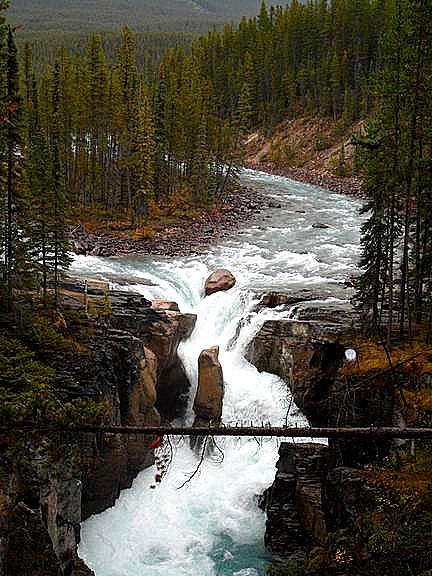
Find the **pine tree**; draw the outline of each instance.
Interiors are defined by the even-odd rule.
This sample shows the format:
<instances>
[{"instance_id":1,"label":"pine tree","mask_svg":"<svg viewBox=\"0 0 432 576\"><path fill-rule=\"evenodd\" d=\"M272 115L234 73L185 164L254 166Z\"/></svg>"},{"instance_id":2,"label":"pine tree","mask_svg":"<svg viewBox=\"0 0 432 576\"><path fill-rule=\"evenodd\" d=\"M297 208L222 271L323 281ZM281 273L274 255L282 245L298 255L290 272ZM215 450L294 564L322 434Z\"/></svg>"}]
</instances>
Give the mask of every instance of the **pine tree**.
<instances>
[{"instance_id":1,"label":"pine tree","mask_svg":"<svg viewBox=\"0 0 432 576\"><path fill-rule=\"evenodd\" d=\"M16 45L12 28L9 25L7 35L6 73L5 111L6 129L6 200L4 228L5 280L7 292L8 309L11 310L13 299L13 290L18 281L19 271L18 263L23 260L18 244L19 236L19 226L18 222L20 209L19 188L20 159L22 154L21 121L21 99L19 93L19 74Z\"/></svg>"},{"instance_id":2,"label":"pine tree","mask_svg":"<svg viewBox=\"0 0 432 576\"><path fill-rule=\"evenodd\" d=\"M135 44L132 33L128 27L123 27L121 37L121 46L119 52L119 67L118 71L121 94L121 99L122 127L120 137L120 146L121 164L123 180L123 187L126 197L124 198L128 210L132 209L132 153L131 144L134 130L135 116L137 108L139 84L138 73L136 62Z\"/></svg>"},{"instance_id":3,"label":"pine tree","mask_svg":"<svg viewBox=\"0 0 432 576\"><path fill-rule=\"evenodd\" d=\"M89 85L88 101L90 137L89 154L90 204L104 203L106 199L107 182L105 177L107 170L107 160L106 156L108 145L107 131L108 119L108 99L109 95L108 80L108 69L100 35L94 35L90 38L87 53L87 74Z\"/></svg>"},{"instance_id":4,"label":"pine tree","mask_svg":"<svg viewBox=\"0 0 432 576\"><path fill-rule=\"evenodd\" d=\"M7 34L8 32L5 19L2 15L2 11L7 8L8 3L2 0L0 2L0 280L2 283L2 289L6 287L6 215L5 211L6 205L6 170L7 148L6 144L7 126L6 117L7 119L6 95L7 93Z\"/></svg>"},{"instance_id":5,"label":"pine tree","mask_svg":"<svg viewBox=\"0 0 432 576\"><path fill-rule=\"evenodd\" d=\"M147 95L143 92L141 96L141 101L138 107L135 124L132 147L132 156L131 160L133 180L133 190L132 197L134 218L140 220L147 216L149 203L154 199L154 151L155 151L153 122L149 99Z\"/></svg>"},{"instance_id":6,"label":"pine tree","mask_svg":"<svg viewBox=\"0 0 432 576\"><path fill-rule=\"evenodd\" d=\"M160 78L156 88L154 120L155 130L155 178L154 187L157 200L160 200L166 196L168 192L168 183L169 177L167 165L167 140L166 117L167 84L166 82L164 68L162 67L160 71Z\"/></svg>"},{"instance_id":7,"label":"pine tree","mask_svg":"<svg viewBox=\"0 0 432 576\"><path fill-rule=\"evenodd\" d=\"M50 137L51 167L51 178L50 205L51 209L47 217L50 241L50 256L46 261L51 263L55 290L55 305L58 306L59 296L59 283L62 273L70 263L69 246L66 227L66 199L65 180L60 151L61 141L61 130L62 126L60 105L61 71L60 65L58 61L54 67L52 83L52 129Z\"/></svg>"}]
</instances>

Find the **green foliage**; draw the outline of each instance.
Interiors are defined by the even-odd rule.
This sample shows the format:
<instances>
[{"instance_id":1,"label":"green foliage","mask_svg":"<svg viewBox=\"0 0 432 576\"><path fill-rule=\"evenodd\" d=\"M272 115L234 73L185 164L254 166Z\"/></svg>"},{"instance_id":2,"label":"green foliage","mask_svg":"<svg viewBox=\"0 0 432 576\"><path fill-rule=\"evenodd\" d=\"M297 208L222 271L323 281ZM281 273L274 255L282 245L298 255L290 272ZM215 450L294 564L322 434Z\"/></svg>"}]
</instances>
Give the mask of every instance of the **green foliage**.
<instances>
[{"instance_id":1,"label":"green foliage","mask_svg":"<svg viewBox=\"0 0 432 576\"><path fill-rule=\"evenodd\" d=\"M37 33L27 32L26 29L18 34L17 41L21 62L24 63L24 53L26 44L30 45L34 58L34 68L37 79L46 74L53 65L59 54L63 49L79 58L85 57L94 32L51 32ZM148 84L152 83L157 75L158 70L166 51L170 49L183 49L187 51L196 36L191 33L137 32L135 36L137 51L137 62L138 68L143 77ZM114 32L101 31L97 29L103 50L110 68L116 62L121 42L121 34L116 25Z\"/></svg>"},{"instance_id":2,"label":"green foliage","mask_svg":"<svg viewBox=\"0 0 432 576\"><path fill-rule=\"evenodd\" d=\"M60 334L58 338L54 337L55 328L47 328L47 323L41 321L38 326L26 330L27 342L25 343L20 339L0 335L0 419L2 426L37 423L49 425L64 425L97 424L102 422L107 409L103 403L96 403L81 399L69 401L61 401L57 394L58 378L55 370L39 359L55 354L64 353L64 339ZM49 337L48 341L44 342L44 337Z\"/></svg>"},{"instance_id":3,"label":"green foliage","mask_svg":"<svg viewBox=\"0 0 432 576\"><path fill-rule=\"evenodd\" d=\"M54 30L77 31L91 31L112 30L126 24L138 30L171 31L204 31L230 20L257 13L259 5L258 0L204 0L194 3L185 2L181 0L130 0L126 5L114 0L99 0L96 4L83 1L72 3L68 0L14 0L9 15L14 24L23 25L26 30L45 32Z\"/></svg>"},{"instance_id":4,"label":"green foliage","mask_svg":"<svg viewBox=\"0 0 432 576\"><path fill-rule=\"evenodd\" d=\"M426 1L397 0L386 4L387 28L381 38L382 65L375 87L377 110L364 135L354 138L354 142L361 149L366 159L365 182L364 189L368 197L366 209L370 216L362 231L363 257L361 264L364 272L359 285L359 299L373 332L383 335L386 330L388 344L392 339L393 323L398 322L400 337L404 337L406 328L410 332L413 322L422 323L430 314L432 269L430 260L431 242L429 231L431 224L431 192L430 161L431 131L424 126L430 126L432 64L432 47L430 41L432 30L432 14Z\"/></svg>"},{"instance_id":5,"label":"green foliage","mask_svg":"<svg viewBox=\"0 0 432 576\"><path fill-rule=\"evenodd\" d=\"M318 151L323 151L327 149L331 146L331 144L327 136L318 135L316 139L315 146L315 150Z\"/></svg>"}]
</instances>

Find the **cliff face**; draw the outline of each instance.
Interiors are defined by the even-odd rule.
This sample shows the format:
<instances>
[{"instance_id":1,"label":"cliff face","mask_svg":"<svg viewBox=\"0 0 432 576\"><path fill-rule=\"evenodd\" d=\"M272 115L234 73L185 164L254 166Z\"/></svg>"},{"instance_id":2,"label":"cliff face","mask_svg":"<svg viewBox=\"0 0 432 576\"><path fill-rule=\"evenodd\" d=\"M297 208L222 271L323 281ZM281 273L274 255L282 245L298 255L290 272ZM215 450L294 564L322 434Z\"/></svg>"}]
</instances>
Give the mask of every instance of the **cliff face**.
<instances>
[{"instance_id":1,"label":"cliff face","mask_svg":"<svg viewBox=\"0 0 432 576\"><path fill-rule=\"evenodd\" d=\"M131 437L74 433L48 438L35 435L18 439L14 453L5 449L15 438L5 439L5 445L0 447L2 458L0 469L0 576L30 575L35 576L84 576L91 573L76 556L81 521L113 505L121 490L130 486L137 473L153 463L153 454L149 447L152 439L138 435ZM83 398L105 403L107 423L114 425L142 426L159 424L162 417L170 419L172 412L164 412L164 405L159 396L176 406L176 414L181 410L181 399L189 387L184 371L178 379L170 379L170 374L181 371L177 351L180 341L188 337L193 329L195 320L193 316L155 308L140 295L125 293L110 293L110 323L90 320L84 331L87 335L79 353L70 352L55 361L60 384L58 394L61 399Z\"/></svg>"},{"instance_id":2,"label":"cliff face","mask_svg":"<svg viewBox=\"0 0 432 576\"><path fill-rule=\"evenodd\" d=\"M360 517L379 511L383 496L362 466L388 455L391 442L331 439L328 446L309 444L282 444L274 483L265 495L264 502L267 515L266 544L275 562L273 574L341 574L331 555L332 539L342 538L347 533L354 543L350 562L367 563L371 557L371 548L363 541L357 525ZM345 348L350 346L352 336L350 314L346 308L330 310L326 304L302 302L295 319L267 321L250 345L247 354L248 358L258 369L275 373L285 380L297 405L313 426L353 427L358 426L389 426L401 419L390 372L381 374L379 380L370 381L359 368L360 364L346 364ZM293 295L271 294L262 299L261 305L270 306L293 305Z\"/></svg>"},{"instance_id":3,"label":"cliff face","mask_svg":"<svg viewBox=\"0 0 432 576\"><path fill-rule=\"evenodd\" d=\"M280 447L275 480L265 497L265 507L267 514L267 523L265 539L266 546L275 560L282 562L288 559L294 559L305 553L314 546L325 543L327 535L326 523L321 500L321 484L327 469L328 451L326 445L309 443L301 445L282 443Z\"/></svg>"},{"instance_id":4,"label":"cliff face","mask_svg":"<svg viewBox=\"0 0 432 576\"><path fill-rule=\"evenodd\" d=\"M260 370L276 374L286 381L295 402L312 426L348 426L391 425L397 416L394 398L394 386L390 377L381 379L380 386L370 386L363 378L353 375L346 378L340 370L345 364L345 343L350 341L351 324L349 307L315 303L305 303L297 312L298 319L287 319L267 321L250 344L247 353L248 360ZM381 443L379 449L372 443L364 441L348 442L331 440L333 463L350 466L366 462L386 452L388 445ZM272 299L262 299L265 303L275 300L275 295ZM281 294L276 301L281 302Z\"/></svg>"}]
</instances>

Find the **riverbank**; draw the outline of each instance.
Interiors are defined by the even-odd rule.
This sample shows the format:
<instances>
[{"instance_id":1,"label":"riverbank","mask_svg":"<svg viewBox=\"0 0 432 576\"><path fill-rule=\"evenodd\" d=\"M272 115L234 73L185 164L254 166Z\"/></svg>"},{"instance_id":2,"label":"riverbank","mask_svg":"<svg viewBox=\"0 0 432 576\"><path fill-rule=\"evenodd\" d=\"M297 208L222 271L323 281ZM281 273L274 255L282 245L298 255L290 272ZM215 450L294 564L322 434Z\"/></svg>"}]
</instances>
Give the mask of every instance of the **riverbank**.
<instances>
[{"instance_id":1,"label":"riverbank","mask_svg":"<svg viewBox=\"0 0 432 576\"><path fill-rule=\"evenodd\" d=\"M252 133L245 143L246 163L249 168L266 172L275 175L284 176L300 182L322 187L331 191L357 197L361 196L361 180L356 169L356 148L352 143L352 135L364 133L363 121L350 125L345 125L332 119L315 116L305 116L283 121L274 128L270 134L262 130Z\"/></svg>"},{"instance_id":2,"label":"riverbank","mask_svg":"<svg viewBox=\"0 0 432 576\"><path fill-rule=\"evenodd\" d=\"M254 170L258 170L273 175L286 177L296 181L324 188L330 191L351 196L358 198L362 198L362 180L357 177L339 177L332 174L326 170L322 170L297 168L287 168L275 167L270 164L262 163L249 163L246 167Z\"/></svg>"},{"instance_id":3,"label":"riverbank","mask_svg":"<svg viewBox=\"0 0 432 576\"><path fill-rule=\"evenodd\" d=\"M144 232L139 233L131 227L119 230L113 230L108 225L95 227L82 222L70 230L70 238L73 250L76 254L103 257L118 256L132 254L143 254L172 257L185 256L205 253L212 244L229 237L245 224L256 221L261 213L270 208L277 208L277 204L256 189L242 188L240 192L232 193L210 211L201 210L189 216L181 215L168 221L156 220L145 226ZM330 191L355 197L361 197L361 179L352 177L337 177L323 170L279 168L263 163L250 163L245 167L272 175L286 177L299 182L321 187Z\"/></svg>"},{"instance_id":4,"label":"riverbank","mask_svg":"<svg viewBox=\"0 0 432 576\"><path fill-rule=\"evenodd\" d=\"M145 227L144 233L138 233L133 229L118 231L110 230L108 226L95 232L92 227L83 223L71 229L70 235L73 251L77 254L104 257L132 254L147 254L172 257L199 254L204 253L210 245L229 236L247 222L253 221L260 213L269 208L275 207L271 200L254 189L242 188L241 192L231 194L225 198L223 203L218 204L213 210L197 212L190 216L179 216L167 222L156 220Z\"/></svg>"}]
</instances>

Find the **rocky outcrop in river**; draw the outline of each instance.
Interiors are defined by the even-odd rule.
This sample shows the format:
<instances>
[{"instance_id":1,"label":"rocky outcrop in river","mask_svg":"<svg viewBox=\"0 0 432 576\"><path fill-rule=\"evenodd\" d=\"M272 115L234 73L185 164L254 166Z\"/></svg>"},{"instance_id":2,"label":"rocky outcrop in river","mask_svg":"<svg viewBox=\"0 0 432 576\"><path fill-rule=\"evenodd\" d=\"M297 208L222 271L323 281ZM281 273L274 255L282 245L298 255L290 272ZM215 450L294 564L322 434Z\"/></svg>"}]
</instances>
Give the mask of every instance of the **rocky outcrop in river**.
<instances>
[{"instance_id":1,"label":"rocky outcrop in river","mask_svg":"<svg viewBox=\"0 0 432 576\"><path fill-rule=\"evenodd\" d=\"M216 346L209 349L203 350L200 355L198 361L198 385L193 407L195 414L194 427L200 427L219 426L221 422L223 407L224 387L224 383L222 367L219 361L219 347ZM202 437L191 437L190 442L191 448L199 452L204 442L207 442L207 452L211 454L213 441Z\"/></svg>"},{"instance_id":2,"label":"rocky outcrop in river","mask_svg":"<svg viewBox=\"0 0 432 576\"><path fill-rule=\"evenodd\" d=\"M230 290L236 283L236 279L230 271L225 269L219 269L212 273L207 279L204 288L206 297L217 292Z\"/></svg>"},{"instance_id":3,"label":"rocky outcrop in river","mask_svg":"<svg viewBox=\"0 0 432 576\"><path fill-rule=\"evenodd\" d=\"M394 385L390 376L381 380L380 386L370 386L363 382L361 377L354 375L346 377L339 370L346 363L345 352L353 338L352 327L355 318L349 304L338 301L318 301L316 293L309 293L309 300L300 300L309 292L302 291L297 297L294 293L265 295L260 304L295 306L292 319L270 320L265 322L249 346L246 355L249 361L260 370L276 374L286 382L298 407L313 426L348 426L391 425L396 417L393 391ZM334 447L332 455L340 465L355 465L383 454L388 448L387 444L381 442L379 450L373 443L361 440L349 443L332 440L329 444Z\"/></svg>"},{"instance_id":4,"label":"rocky outcrop in river","mask_svg":"<svg viewBox=\"0 0 432 576\"><path fill-rule=\"evenodd\" d=\"M319 405L326 397L329 388L344 357L344 348L339 342L339 337L345 328L338 324L328 324L324 326L320 322L291 320L267 320L251 343L247 351L247 359L261 371L265 371L276 374L288 383L292 394L297 405L307 416L311 424L317 424L322 421L323 416Z\"/></svg>"},{"instance_id":5,"label":"rocky outcrop in river","mask_svg":"<svg viewBox=\"0 0 432 576\"><path fill-rule=\"evenodd\" d=\"M196 415L195 425L216 425L220 424L223 406L224 386L222 367L219 361L219 347L216 347L201 351L198 361L199 374L197 391L194 404L194 411Z\"/></svg>"}]
</instances>

